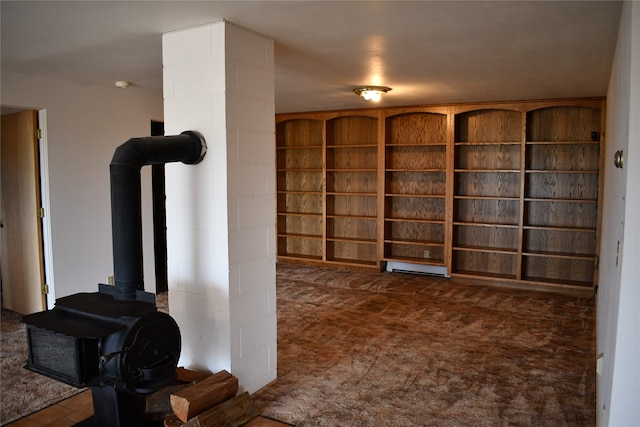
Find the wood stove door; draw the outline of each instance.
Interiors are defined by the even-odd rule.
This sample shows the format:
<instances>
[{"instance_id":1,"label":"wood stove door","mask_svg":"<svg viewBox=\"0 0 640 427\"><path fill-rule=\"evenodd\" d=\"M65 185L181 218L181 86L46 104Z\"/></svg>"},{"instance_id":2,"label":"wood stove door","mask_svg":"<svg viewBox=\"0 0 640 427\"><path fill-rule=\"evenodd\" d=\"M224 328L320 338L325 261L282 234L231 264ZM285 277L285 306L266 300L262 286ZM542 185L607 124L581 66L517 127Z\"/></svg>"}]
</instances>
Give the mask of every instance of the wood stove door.
<instances>
[{"instance_id":1,"label":"wood stove door","mask_svg":"<svg viewBox=\"0 0 640 427\"><path fill-rule=\"evenodd\" d=\"M38 211L40 205L38 141L35 132L37 128L37 111L25 111L1 116L1 198L1 247L0 268L2 272L2 298L4 308L23 314L29 314L46 309L46 300L41 288L44 283L44 272L42 237L42 223Z\"/></svg>"}]
</instances>

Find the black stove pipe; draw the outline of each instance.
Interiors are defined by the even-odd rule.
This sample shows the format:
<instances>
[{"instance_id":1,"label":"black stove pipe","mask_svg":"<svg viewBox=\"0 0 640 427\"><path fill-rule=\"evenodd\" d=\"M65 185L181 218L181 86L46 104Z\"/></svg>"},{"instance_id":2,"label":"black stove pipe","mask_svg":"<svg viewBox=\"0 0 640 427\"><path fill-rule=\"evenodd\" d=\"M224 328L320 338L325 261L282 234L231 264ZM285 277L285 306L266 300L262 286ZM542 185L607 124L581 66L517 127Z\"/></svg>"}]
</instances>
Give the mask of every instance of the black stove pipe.
<instances>
[{"instance_id":1,"label":"black stove pipe","mask_svg":"<svg viewBox=\"0 0 640 427\"><path fill-rule=\"evenodd\" d=\"M137 300L138 291L144 291L142 236L141 194L140 170L143 165L161 164L179 161L186 164L198 164L206 153L206 144L202 135L193 131L186 131L176 136L161 136L138 138L132 138L117 148L110 164L111 203L112 217L113 254L115 287L113 297L117 300Z\"/></svg>"}]
</instances>

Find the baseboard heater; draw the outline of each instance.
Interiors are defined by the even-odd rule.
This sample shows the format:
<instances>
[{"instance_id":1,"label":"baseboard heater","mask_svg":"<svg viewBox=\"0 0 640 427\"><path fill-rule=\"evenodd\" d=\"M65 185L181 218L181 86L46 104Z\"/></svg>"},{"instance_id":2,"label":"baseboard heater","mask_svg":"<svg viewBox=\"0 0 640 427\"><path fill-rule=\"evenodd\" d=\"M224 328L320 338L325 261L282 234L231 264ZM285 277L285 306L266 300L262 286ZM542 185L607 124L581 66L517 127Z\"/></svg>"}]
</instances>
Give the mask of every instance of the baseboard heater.
<instances>
[{"instance_id":1,"label":"baseboard heater","mask_svg":"<svg viewBox=\"0 0 640 427\"><path fill-rule=\"evenodd\" d=\"M387 262L386 267L386 272L398 272L416 274L449 278L448 272L445 266L426 265L420 264L416 264L401 262Z\"/></svg>"}]
</instances>

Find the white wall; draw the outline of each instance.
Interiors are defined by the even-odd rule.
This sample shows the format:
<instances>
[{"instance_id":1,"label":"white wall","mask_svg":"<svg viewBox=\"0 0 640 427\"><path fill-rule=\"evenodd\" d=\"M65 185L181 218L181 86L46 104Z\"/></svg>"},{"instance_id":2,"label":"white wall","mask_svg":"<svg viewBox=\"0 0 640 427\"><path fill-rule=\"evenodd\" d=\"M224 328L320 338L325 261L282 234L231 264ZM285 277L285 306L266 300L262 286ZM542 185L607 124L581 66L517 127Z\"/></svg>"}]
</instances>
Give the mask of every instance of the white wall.
<instances>
[{"instance_id":1,"label":"white wall","mask_svg":"<svg viewBox=\"0 0 640 427\"><path fill-rule=\"evenodd\" d=\"M50 209L47 213L51 224L52 265L53 277L46 277L57 298L79 292L96 292L98 283L106 283L107 277L113 274L109 171L109 165L115 149L130 138L149 135L150 120L163 120L162 98L139 91L77 84L65 81L3 72L1 78L2 94L1 105L46 110L47 157L49 169L49 179ZM153 263L153 246L150 180L150 168L143 168L143 191L145 287L147 291L155 291L155 277Z\"/></svg>"},{"instance_id":2,"label":"white wall","mask_svg":"<svg viewBox=\"0 0 640 427\"><path fill-rule=\"evenodd\" d=\"M600 274L597 301L598 354L602 355L602 368L598 383L597 413L599 425L616 427L637 426L640 422L640 271L640 193L637 188L640 181L640 80L640 4L633 2L625 2L622 12L618 40L608 93L607 119L602 236L600 258ZM625 164L623 169L613 167L614 152L624 150ZM616 264L618 241L620 242L620 258Z\"/></svg>"},{"instance_id":3,"label":"white wall","mask_svg":"<svg viewBox=\"0 0 640 427\"><path fill-rule=\"evenodd\" d=\"M200 131L207 139L208 151L203 163L193 166L167 165L167 223L170 312L181 328L183 349L179 363L187 367L215 371L226 369L239 378L241 389L254 392L276 378L275 230L274 41L224 21L217 23L163 34L164 85L166 130L173 131L185 127Z\"/></svg>"}]
</instances>

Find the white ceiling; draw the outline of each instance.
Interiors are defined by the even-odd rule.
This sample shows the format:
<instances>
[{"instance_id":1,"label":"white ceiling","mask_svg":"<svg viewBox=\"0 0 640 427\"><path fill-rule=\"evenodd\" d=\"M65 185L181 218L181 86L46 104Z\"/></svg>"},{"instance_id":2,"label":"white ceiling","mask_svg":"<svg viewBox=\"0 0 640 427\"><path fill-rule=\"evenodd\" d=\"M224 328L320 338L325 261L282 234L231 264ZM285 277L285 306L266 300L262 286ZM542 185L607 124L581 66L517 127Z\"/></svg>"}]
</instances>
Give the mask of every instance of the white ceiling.
<instances>
[{"instance_id":1,"label":"white ceiling","mask_svg":"<svg viewBox=\"0 0 640 427\"><path fill-rule=\"evenodd\" d=\"M45 76L83 83L112 86L115 80L130 80L136 85L131 90L162 91L161 34L224 19L275 39L275 95L277 112L290 112L369 107L367 103L352 92L354 86L372 84L389 86L394 89L379 103L384 106L483 101L601 96L606 93L616 40L621 3L611 1L496 1L252 1L1 1L1 70Z\"/></svg>"}]
</instances>

